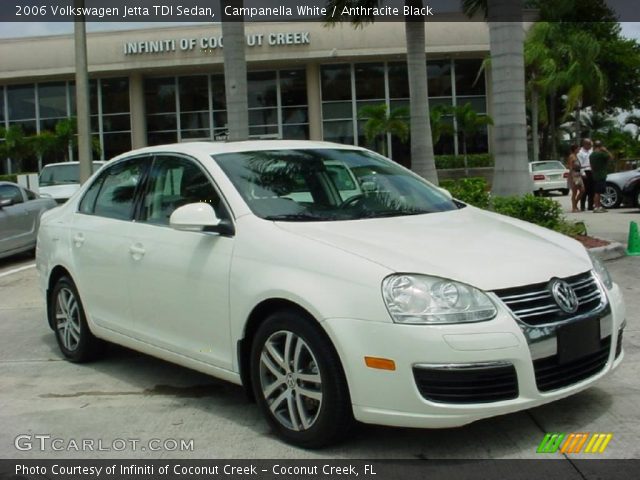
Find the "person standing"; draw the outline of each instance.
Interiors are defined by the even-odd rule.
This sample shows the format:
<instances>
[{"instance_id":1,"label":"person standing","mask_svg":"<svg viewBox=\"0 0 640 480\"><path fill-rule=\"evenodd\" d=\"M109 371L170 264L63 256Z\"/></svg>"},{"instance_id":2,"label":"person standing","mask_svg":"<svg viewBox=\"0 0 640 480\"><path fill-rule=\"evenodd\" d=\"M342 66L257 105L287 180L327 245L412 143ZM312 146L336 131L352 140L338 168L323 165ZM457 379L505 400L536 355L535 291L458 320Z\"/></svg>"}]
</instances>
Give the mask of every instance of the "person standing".
<instances>
[{"instance_id":1,"label":"person standing","mask_svg":"<svg viewBox=\"0 0 640 480\"><path fill-rule=\"evenodd\" d=\"M590 156L593 151L593 145L591 139L585 138L582 142L582 147L578 153L577 156L581 166L581 170L585 191L580 200L580 207L581 211L585 211L585 203L587 204L588 210L593 210L594 206L594 196L592 171L590 163Z\"/></svg>"},{"instance_id":2,"label":"person standing","mask_svg":"<svg viewBox=\"0 0 640 480\"><path fill-rule=\"evenodd\" d=\"M585 191L581 171L581 164L577 157L577 153L580 147L574 143L570 148L570 153L567 159L567 169L569 170L568 183L571 193L572 213L578 212L578 203L583 196Z\"/></svg>"},{"instance_id":3,"label":"person standing","mask_svg":"<svg viewBox=\"0 0 640 480\"><path fill-rule=\"evenodd\" d=\"M589 158L592 173L594 197L594 213L605 213L607 210L602 207L601 202L601 195L605 193L607 172L608 163L612 160L612 156L600 141L596 141L594 147L595 147Z\"/></svg>"}]
</instances>

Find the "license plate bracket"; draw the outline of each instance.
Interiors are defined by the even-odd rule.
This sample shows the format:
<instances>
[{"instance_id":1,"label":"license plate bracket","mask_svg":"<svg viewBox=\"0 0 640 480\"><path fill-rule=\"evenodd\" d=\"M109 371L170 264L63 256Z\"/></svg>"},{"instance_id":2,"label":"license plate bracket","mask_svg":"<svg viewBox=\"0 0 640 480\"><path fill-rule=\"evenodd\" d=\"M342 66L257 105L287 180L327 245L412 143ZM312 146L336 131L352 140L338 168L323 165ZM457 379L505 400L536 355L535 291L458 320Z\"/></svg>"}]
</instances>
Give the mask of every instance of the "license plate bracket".
<instances>
[{"instance_id":1,"label":"license plate bracket","mask_svg":"<svg viewBox=\"0 0 640 480\"><path fill-rule=\"evenodd\" d=\"M559 365L566 364L595 353L601 348L600 329L600 318L594 318L575 322L559 327L556 333L557 337L557 357Z\"/></svg>"}]
</instances>

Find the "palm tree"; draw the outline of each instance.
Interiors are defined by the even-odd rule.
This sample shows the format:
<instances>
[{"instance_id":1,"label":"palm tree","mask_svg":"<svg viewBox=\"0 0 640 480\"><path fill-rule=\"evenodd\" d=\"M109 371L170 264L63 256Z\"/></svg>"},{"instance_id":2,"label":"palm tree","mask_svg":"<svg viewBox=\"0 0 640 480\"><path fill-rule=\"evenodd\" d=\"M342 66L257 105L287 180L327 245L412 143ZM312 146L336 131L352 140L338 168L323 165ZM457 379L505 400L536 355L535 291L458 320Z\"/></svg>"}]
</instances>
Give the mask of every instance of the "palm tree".
<instances>
[{"instance_id":1,"label":"palm tree","mask_svg":"<svg viewBox=\"0 0 640 480\"><path fill-rule=\"evenodd\" d=\"M528 79L526 85L530 98L531 125L532 139L532 153L533 161L538 161L540 157L540 147L539 128L540 124L548 122L547 99L557 86L558 79L557 74L558 63L555 56L554 45L560 31L559 23L538 22L531 29L525 41L524 48L525 65Z\"/></svg>"},{"instance_id":2,"label":"palm tree","mask_svg":"<svg viewBox=\"0 0 640 480\"><path fill-rule=\"evenodd\" d=\"M470 17L481 11L488 20L489 25L492 80L492 108L494 120L495 155L495 167L492 191L497 196L521 195L533 191L528 170L524 67L524 29L522 21L523 0L462 0L464 12Z\"/></svg>"},{"instance_id":3,"label":"palm tree","mask_svg":"<svg viewBox=\"0 0 640 480\"><path fill-rule=\"evenodd\" d=\"M640 139L640 115L632 114L631 114L626 117L624 121L625 125L634 125L637 127L636 132L636 138Z\"/></svg>"},{"instance_id":4,"label":"palm tree","mask_svg":"<svg viewBox=\"0 0 640 480\"><path fill-rule=\"evenodd\" d=\"M614 120L608 115L596 111L592 111L588 113L582 113L580 121L581 125L585 127L588 137L592 138L599 133L604 133L610 130L615 124Z\"/></svg>"},{"instance_id":5,"label":"palm tree","mask_svg":"<svg viewBox=\"0 0 640 480\"><path fill-rule=\"evenodd\" d=\"M493 125L493 121L491 117L487 115L480 115L475 111L470 102L463 105L454 107L453 112L456 122L455 122L457 134L460 134L462 140L464 164L465 168L465 175L468 176L467 140L474 136L489 125Z\"/></svg>"},{"instance_id":6,"label":"palm tree","mask_svg":"<svg viewBox=\"0 0 640 480\"><path fill-rule=\"evenodd\" d=\"M438 179L434 155L429 109L425 46L426 42L425 25L423 16L412 16L405 19L405 32L407 47L407 63L410 99L410 130L411 152L411 168L415 172L433 183L438 184ZM332 13L334 5L339 13L346 6L353 7L357 6L368 7L379 6L380 0L327 0L327 11ZM329 24L347 20L357 27L373 22L374 18L369 16L348 17L326 17ZM405 0L405 5L415 7L423 7L423 0Z\"/></svg>"},{"instance_id":7,"label":"palm tree","mask_svg":"<svg viewBox=\"0 0 640 480\"><path fill-rule=\"evenodd\" d=\"M242 7L244 0L221 0L221 11L223 12L222 25L225 86L228 140L244 140L248 138L249 132L247 85L247 72L245 52L245 35L244 22L226 20L224 14L225 6Z\"/></svg>"},{"instance_id":8,"label":"palm tree","mask_svg":"<svg viewBox=\"0 0 640 480\"><path fill-rule=\"evenodd\" d=\"M598 64L600 52L600 45L591 35L583 31L578 31L571 34L567 39L566 43L559 45L559 49L566 59L567 64L561 73L559 81L567 88L567 95L565 113L565 119L572 113L574 114L575 136L576 140L580 139L581 135L580 121L583 104L586 97L592 98L595 106L601 105L606 89L606 78Z\"/></svg>"},{"instance_id":9,"label":"palm tree","mask_svg":"<svg viewBox=\"0 0 640 480\"><path fill-rule=\"evenodd\" d=\"M387 144L386 139L387 133L397 137L402 143L406 142L409 137L410 128L407 120L409 115L409 111L406 107L395 108L390 110L385 104L363 106L358 112L359 118L365 121L364 128L364 132L367 142L376 144L376 150L380 152L383 156L387 156Z\"/></svg>"},{"instance_id":10,"label":"palm tree","mask_svg":"<svg viewBox=\"0 0 640 480\"><path fill-rule=\"evenodd\" d=\"M444 104L439 104L430 109L429 114L432 134L433 144L437 145L440 139L443 134L453 134L454 132L452 122L447 122L446 117L452 115L452 107Z\"/></svg>"},{"instance_id":11,"label":"palm tree","mask_svg":"<svg viewBox=\"0 0 640 480\"><path fill-rule=\"evenodd\" d=\"M27 137L25 137L22 127L18 125L12 125L8 128L0 127L0 136L3 140L0 144L0 158L9 158L14 162L13 165L18 173L22 171L22 162L33 153L30 142Z\"/></svg>"}]
</instances>

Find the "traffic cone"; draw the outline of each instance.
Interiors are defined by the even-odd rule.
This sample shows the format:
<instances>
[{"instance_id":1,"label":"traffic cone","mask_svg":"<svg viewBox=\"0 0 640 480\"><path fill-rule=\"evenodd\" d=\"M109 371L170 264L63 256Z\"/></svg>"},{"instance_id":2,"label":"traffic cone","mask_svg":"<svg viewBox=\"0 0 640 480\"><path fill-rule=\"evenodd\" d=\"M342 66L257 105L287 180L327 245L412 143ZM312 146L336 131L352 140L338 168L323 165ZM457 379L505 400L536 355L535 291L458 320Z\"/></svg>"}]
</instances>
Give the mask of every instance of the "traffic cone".
<instances>
[{"instance_id":1,"label":"traffic cone","mask_svg":"<svg viewBox=\"0 0 640 480\"><path fill-rule=\"evenodd\" d=\"M638 223L631 221L629 231L628 242L627 255L632 256L640 256L640 235L638 229Z\"/></svg>"}]
</instances>

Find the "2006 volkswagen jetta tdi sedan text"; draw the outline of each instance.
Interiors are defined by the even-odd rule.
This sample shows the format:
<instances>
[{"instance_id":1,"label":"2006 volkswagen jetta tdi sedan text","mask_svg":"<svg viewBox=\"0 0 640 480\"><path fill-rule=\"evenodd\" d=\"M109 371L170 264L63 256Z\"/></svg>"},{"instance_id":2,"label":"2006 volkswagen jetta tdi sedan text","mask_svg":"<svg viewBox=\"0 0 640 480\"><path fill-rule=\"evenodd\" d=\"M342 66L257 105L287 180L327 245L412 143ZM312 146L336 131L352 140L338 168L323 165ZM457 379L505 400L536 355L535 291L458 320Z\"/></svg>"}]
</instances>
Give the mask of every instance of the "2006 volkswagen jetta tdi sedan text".
<instances>
[{"instance_id":1,"label":"2006 volkswagen jetta tdi sedan text","mask_svg":"<svg viewBox=\"0 0 640 480\"><path fill-rule=\"evenodd\" d=\"M590 256L577 241L542 228L465 205L395 163L365 149L320 142L264 141L229 143L194 143L144 148L118 157L103 167L63 206L44 214L38 240L37 264L47 301L48 321L65 356L76 363L96 358L106 340L243 385L253 395L271 426L284 440L305 447L317 447L338 440L355 420L367 423L415 427L455 427L483 418L537 406L582 391L611 371L622 361L621 341L625 315L621 293L602 264Z\"/></svg>"}]
</instances>

